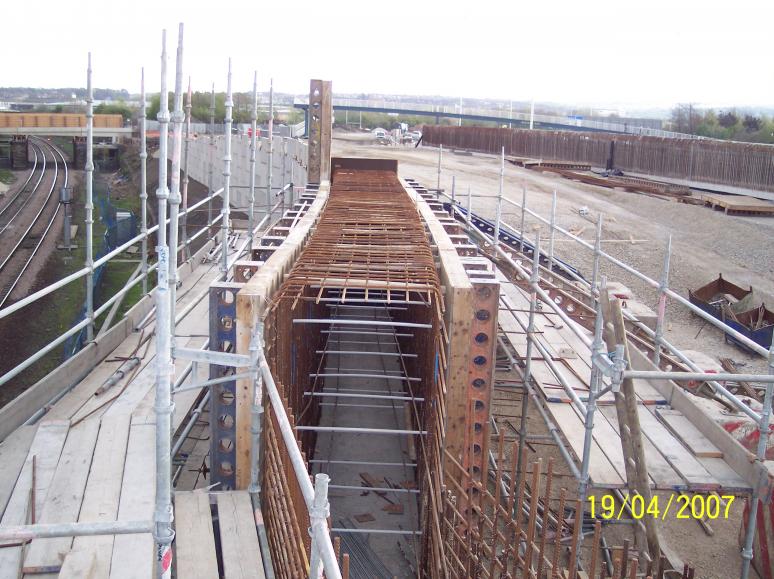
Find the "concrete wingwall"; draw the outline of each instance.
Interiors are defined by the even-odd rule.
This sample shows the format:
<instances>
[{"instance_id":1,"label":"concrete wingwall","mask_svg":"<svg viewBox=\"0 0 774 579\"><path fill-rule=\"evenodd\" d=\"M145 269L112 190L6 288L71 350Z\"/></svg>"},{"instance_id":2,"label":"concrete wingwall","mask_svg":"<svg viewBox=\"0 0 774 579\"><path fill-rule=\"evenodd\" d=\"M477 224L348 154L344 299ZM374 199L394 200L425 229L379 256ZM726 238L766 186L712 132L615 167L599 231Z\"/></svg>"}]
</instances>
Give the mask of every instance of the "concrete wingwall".
<instances>
[{"instance_id":1,"label":"concrete wingwall","mask_svg":"<svg viewBox=\"0 0 774 579\"><path fill-rule=\"evenodd\" d=\"M272 188L274 193L291 182L296 186L303 187L307 182L307 146L305 142L287 137L273 136ZM205 185L209 185L210 173L210 164L212 160L212 186L215 191L224 185L223 171L225 151L225 137L216 134L213 146L208 135L199 135L190 141L188 163L190 178ZM237 209L246 209L248 202L251 168L250 165L250 138L246 135L233 135L231 143L231 207ZM256 209L266 205L266 189L268 178L269 138L258 138L256 144ZM168 156L171 160L171 146Z\"/></svg>"}]
</instances>

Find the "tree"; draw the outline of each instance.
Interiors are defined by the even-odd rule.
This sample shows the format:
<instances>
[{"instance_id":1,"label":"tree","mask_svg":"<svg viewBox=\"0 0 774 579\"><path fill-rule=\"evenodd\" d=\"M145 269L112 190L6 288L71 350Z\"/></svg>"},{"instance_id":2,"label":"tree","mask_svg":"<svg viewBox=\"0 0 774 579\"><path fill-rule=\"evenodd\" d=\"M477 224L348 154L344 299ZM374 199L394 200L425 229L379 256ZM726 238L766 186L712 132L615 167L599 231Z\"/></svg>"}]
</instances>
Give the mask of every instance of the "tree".
<instances>
[{"instance_id":1,"label":"tree","mask_svg":"<svg viewBox=\"0 0 774 579\"><path fill-rule=\"evenodd\" d=\"M698 127L702 121L702 116L699 110L694 107L692 102L687 104L679 104L672 110L671 117L672 126L674 131L686 133L695 134Z\"/></svg>"},{"instance_id":2,"label":"tree","mask_svg":"<svg viewBox=\"0 0 774 579\"><path fill-rule=\"evenodd\" d=\"M742 123L745 129L749 133L756 132L760 130L762 124L761 119L748 114L747 116L746 114Z\"/></svg>"},{"instance_id":3,"label":"tree","mask_svg":"<svg viewBox=\"0 0 774 579\"><path fill-rule=\"evenodd\" d=\"M131 119L134 111L125 103L121 101L117 103L101 103L94 108L94 114L118 114L122 115L124 123L125 122Z\"/></svg>"},{"instance_id":4,"label":"tree","mask_svg":"<svg viewBox=\"0 0 774 579\"><path fill-rule=\"evenodd\" d=\"M731 111L721 112L718 116L718 124L724 128L730 128L735 126L739 121L738 117L732 109Z\"/></svg>"}]
</instances>

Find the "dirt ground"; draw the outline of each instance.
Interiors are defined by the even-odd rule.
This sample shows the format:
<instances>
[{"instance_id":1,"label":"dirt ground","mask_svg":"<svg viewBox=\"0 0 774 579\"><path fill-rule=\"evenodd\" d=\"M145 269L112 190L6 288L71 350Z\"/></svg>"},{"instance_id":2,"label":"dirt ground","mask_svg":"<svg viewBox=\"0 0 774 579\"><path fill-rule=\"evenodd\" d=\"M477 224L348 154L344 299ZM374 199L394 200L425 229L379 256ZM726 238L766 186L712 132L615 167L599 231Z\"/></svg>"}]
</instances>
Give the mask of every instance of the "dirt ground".
<instances>
[{"instance_id":1,"label":"dirt ground","mask_svg":"<svg viewBox=\"0 0 774 579\"><path fill-rule=\"evenodd\" d=\"M706 208L572 182L558 176L531 171L505 163L504 196L520 203L524 186L527 190L527 206L546 217L550 214L553 190L557 192L556 224L567 230L581 231L580 236L593 244L598 214L603 214L603 250L655 279L660 279L667 237L673 236L669 286L687 298L688 288L697 288L720 274L742 286L752 285L762 300L774 304L774 245L770 242L774 229L774 218L728 216ZM661 526L662 542L682 560L696 567L696 577L724 579L738 576L741 562L737 538L742 518L742 499L735 500L728 520L711 521L714 536L709 536L696 521L668 521ZM721 332L672 301L668 305L665 338L684 350L700 350L716 359L729 356L746 372L766 372L766 361L725 343ZM332 155L398 159L400 176L413 178L430 188L438 183L438 149L377 145L366 134L335 132ZM489 155L465 155L443 152L440 186L449 193L454 176L457 195L465 197L469 187L473 195L497 196L499 181L499 159ZM655 310L657 293L648 285L614 265L604 261L600 273L627 285L640 300ZM555 254L578 268L588 279L592 266L593 254L575 243L556 239ZM572 493L577 490L557 447L544 441L533 444L532 457L553 457L562 484ZM518 427L521 395L498 388L496 417ZM621 545L624 539L633 537L632 525L608 525L604 532L610 546ZM495 200L473 197L473 212L494 217ZM548 432L540 416L531 412L528 416L529 432L544 435ZM504 205L503 219L518 229L521 213L516 207ZM534 232L540 223L528 217L525 230ZM579 215L579 207L590 209L587 217Z\"/></svg>"},{"instance_id":2,"label":"dirt ground","mask_svg":"<svg viewBox=\"0 0 774 579\"><path fill-rule=\"evenodd\" d=\"M567 230L582 230L581 237L593 245L598 213L603 215L602 250L655 279L659 279L663 267L664 253L668 237L672 235L672 253L669 277L669 287L687 298L689 288L700 287L720 274L742 287L752 286L763 303L774 303L774 218L731 216L707 208L573 182L556 175L529 170L505 163L504 197L521 203L522 187L527 187L527 206L545 218L550 214L552 191L557 190L556 224ZM762 357L748 355L734 345L726 345L721 332L670 299L667 310L665 338L682 349L703 351L715 357L730 357L746 372L766 372L766 362ZM356 133L336 133L333 143L333 155L393 158L399 160L399 175L416 179L427 187L437 187L438 149L375 145L368 136ZM473 195L497 195L499 183L499 159L487 154L461 155L444 151L442 161L441 188L450 193L454 176L457 194L465 198L469 187ZM617 266L603 260L600 273L629 287L640 301L655 309L657 295L654 289ZM554 254L574 265L589 279L593 261L592 252L571 241L556 238ZM474 196L472 211L494 218L495 201ZM504 204L503 219L518 229L521 216L519 208ZM527 214L525 230L530 231L541 225L545 242L548 228ZM590 210L587 216L581 216L577 210L585 206Z\"/></svg>"}]
</instances>

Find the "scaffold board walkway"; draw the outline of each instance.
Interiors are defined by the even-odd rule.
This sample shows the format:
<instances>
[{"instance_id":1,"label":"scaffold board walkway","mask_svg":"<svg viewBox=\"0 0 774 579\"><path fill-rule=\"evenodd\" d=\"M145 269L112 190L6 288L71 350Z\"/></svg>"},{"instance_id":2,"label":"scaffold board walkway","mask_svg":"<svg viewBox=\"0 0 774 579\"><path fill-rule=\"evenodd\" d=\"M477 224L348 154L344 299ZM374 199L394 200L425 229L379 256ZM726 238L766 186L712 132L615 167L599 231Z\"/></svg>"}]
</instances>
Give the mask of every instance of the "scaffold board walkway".
<instances>
[{"instance_id":1,"label":"scaffold board walkway","mask_svg":"<svg viewBox=\"0 0 774 579\"><path fill-rule=\"evenodd\" d=\"M54 405L35 426L21 426L0 444L3 471L0 477L0 525L81 521L152 520L155 494L155 349L154 318L150 317L145 326L130 335L83 379ZM148 534L48 538L0 548L0 579L71 577L142 579L152 576L154 557L152 535ZM221 277L217 263L205 261L191 266L178 291L177 312L188 312L176 325L177 346L202 349L207 340L209 319L207 298L210 284ZM181 431L186 417L199 400L202 390L196 389L175 395L175 410L172 421L173 433ZM133 356L140 362L124 379L105 391L100 391L107 379ZM231 509L237 526L241 524L238 518L245 516L255 529L253 511L240 503ZM189 363L177 360L175 374L179 377ZM200 375L207 371L206 365L200 365ZM180 386L190 383L190 375Z\"/></svg>"},{"instance_id":2,"label":"scaffold board walkway","mask_svg":"<svg viewBox=\"0 0 774 579\"><path fill-rule=\"evenodd\" d=\"M696 427L687 416L670 408L669 401L655 385L646 380L635 380L639 417L644 438L645 452L651 486L656 489L704 492L722 490L733 492L749 491L751 487L727 462L723 452ZM535 339L551 357L554 366L585 405L588 399L591 365L591 350L543 303L535 316ZM613 395L609 393L599 399L592 434L589 470L592 485L598 488L622 488L626 486L626 474ZM545 407L566 441L579 466L582 459L585 428L584 417L564 389L558 377L538 348L533 348L531 363L533 382L543 399ZM498 318L502 335L521 360L525 359L530 305L529 292L511 282L498 269L497 278L501 284L501 297Z\"/></svg>"}]
</instances>

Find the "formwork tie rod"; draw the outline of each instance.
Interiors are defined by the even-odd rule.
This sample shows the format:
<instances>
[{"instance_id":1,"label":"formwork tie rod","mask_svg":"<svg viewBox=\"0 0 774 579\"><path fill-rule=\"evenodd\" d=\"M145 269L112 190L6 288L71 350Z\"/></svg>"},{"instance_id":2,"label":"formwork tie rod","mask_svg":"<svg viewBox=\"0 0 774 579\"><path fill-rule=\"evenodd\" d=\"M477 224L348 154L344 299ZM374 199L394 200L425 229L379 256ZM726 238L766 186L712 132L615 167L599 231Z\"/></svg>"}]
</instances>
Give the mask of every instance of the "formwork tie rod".
<instances>
[{"instance_id":1,"label":"formwork tie rod","mask_svg":"<svg viewBox=\"0 0 774 579\"><path fill-rule=\"evenodd\" d=\"M350 528L330 528L331 532L336 533L350 533L373 534L387 534L410 535L422 535L421 531L400 530L386 529L366 529L358 528L360 529Z\"/></svg>"},{"instance_id":2,"label":"formwork tie rod","mask_svg":"<svg viewBox=\"0 0 774 579\"><path fill-rule=\"evenodd\" d=\"M400 492L412 494L419 494L420 491L416 489L412 489L385 487L374 487L354 485L342 485L330 484L329 489L352 490L382 492Z\"/></svg>"},{"instance_id":3,"label":"formwork tie rod","mask_svg":"<svg viewBox=\"0 0 774 579\"><path fill-rule=\"evenodd\" d=\"M428 431L418 430L385 429L350 427L328 426L297 426L295 430L300 431L326 432L341 433L366 434L391 435L425 435Z\"/></svg>"},{"instance_id":4,"label":"formwork tie rod","mask_svg":"<svg viewBox=\"0 0 774 579\"><path fill-rule=\"evenodd\" d=\"M374 395L370 394L349 394L338 392L304 392L304 396L325 397L363 398L371 399L390 400L407 401L424 402L424 398L405 396Z\"/></svg>"},{"instance_id":5,"label":"formwork tie rod","mask_svg":"<svg viewBox=\"0 0 774 579\"><path fill-rule=\"evenodd\" d=\"M294 319L293 324L314 324L337 325L351 325L395 327L405 327L427 329L432 329L432 324L425 324L405 322L393 322L356 320L338 319Z\"/></svg>"},{"instance_id":6,"label":"formwork tie rod","mask_svg":"<svg viewBox=\"0 0 774 579\"><path fill-rule=\"evenodd\" d=\"M390 337L414 337L414 333L396 333L392 332L370 331L341 330L340 330L324 330L320 333L327 334L339 334L362 335L372 335ZM377 341L372 343L378 343Z\"/></svg>"},{"instance_id":7,"label":"formwork tie rod","mask_svg":"<svg viewBox=\"0 0 774 579\"><path fill-rule=\"evenodd\" d=\"M406 466L409 467L417 467L416 463L389 462L367 461L343 460L312 459L306 461L311 464L347 464L369 466L400 467Z\"/></svg>"},{"instance_id":8,"label":"formwork tie rod","mask_svg":"<svg viewBox=\"0 0 774 579\"><path fill-rule=\"evenodd\" d=\"M412 358L417 358L417 354L405 354L394 352L359 351L349 350L317 350L315 354L340 355L364 355L393 357ZM378 344L378 341L373 343Z\"/></svg>"},{"instance_id":9,"label":"formwork tie rod","mask_svg":"<svg viewBox=\"0 0 774 579\"><path fill-rule=\"evenodd\" d=\"M420 382L422 378L410 377L406 377L394 375L378 374L356 373L347 374L345 373L323 373L319 374L310 372L309 377L317 378L338 377L361 378L367 378L393 380L415 382Z\"/></svg>"}]
</instances>

